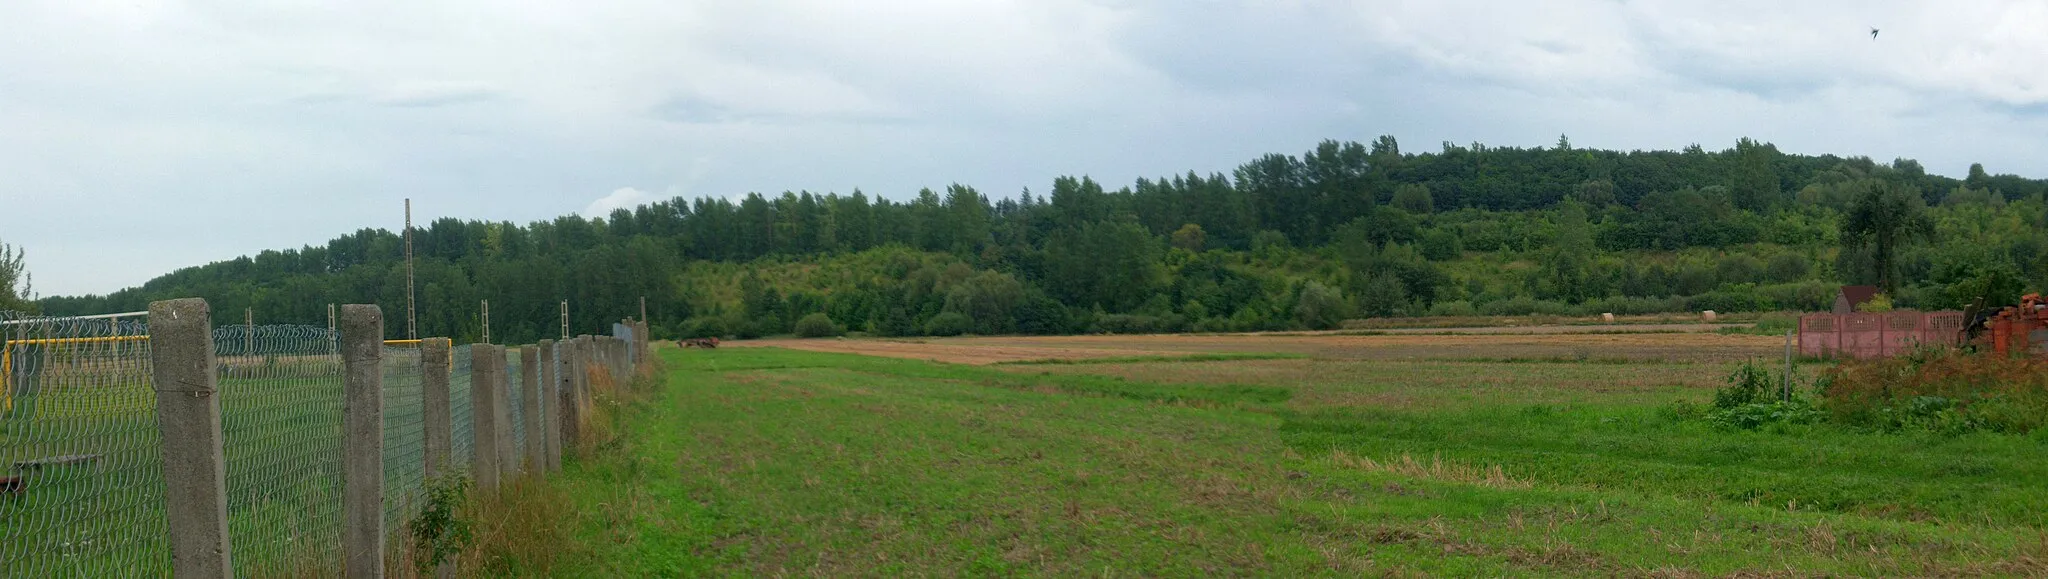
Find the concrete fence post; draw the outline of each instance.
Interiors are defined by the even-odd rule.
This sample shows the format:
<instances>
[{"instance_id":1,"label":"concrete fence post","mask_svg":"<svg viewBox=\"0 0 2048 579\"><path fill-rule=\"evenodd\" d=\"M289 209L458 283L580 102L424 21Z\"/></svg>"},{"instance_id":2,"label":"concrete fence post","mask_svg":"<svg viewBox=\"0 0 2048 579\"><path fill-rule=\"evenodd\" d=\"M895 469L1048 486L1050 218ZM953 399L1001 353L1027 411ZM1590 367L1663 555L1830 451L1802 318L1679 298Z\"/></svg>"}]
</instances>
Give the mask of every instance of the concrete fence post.
<instances>
[{"instance_id":1,"label":"concrete fence post","mask_svg":"<svg viewBox=\"0 0 2048 579\"><path fill-rule=\"evenodd\" d=\"M520 348L521 372L522 427L524 432L524 455L521 471L527 473L540 473L545 471L545 442L539 371L540 362L539 351L536 346L525 346Z\"/></svg>"},{"instance_id":2,"label":"concrete fence post","mask_svg":"<svg viewBox=\"0 0 2048 579\"><path fill-rule=\"evenodd\" d=\"M497 423L494 409L500 396L496 396L497 391L493 386L497 384L496 374L504 372L503 355L496 355L492 346L480 343L472 346L472 363L471 408L472 434L471 473L480 492L488 494L496 490L499 483L498 451L496 445L497 438L493 435Z\"/></svg>"},{"instance_id":3,"label":"concrete fence post","mask_svg":"<svg viewBox=\"0 0 2048 579\"><path fill-rule=\"evenodd\" d=\"M201 298L156 301L149 305L150 349L157 416L162 442L166 516L172 575L179 578L227 578L232 572L231 543L227 528L227 500L223 435L209 304Z\"/></svg>"},{"instance_id":4,"label":"concrete fence post","mask_svg":"<svg viewBox=\"0 0 2048 579\"><path fill-rule=\"evenodd\" d=\"M577 357L577 342L572 339L557 343L558 356L557 407L559 411L557 415L558 422L556 426L561 451L563 455L573 451L578 441L575 430L577 422L580 418L576 402L576 389L578 368Z\"/></svg>"},{"instance_id":5,"label":"concrete fence post","mask_svg":"<svg viewBox=\"0 0 2048 579\"><path fill-rule=\"evenodd\" d=\"M543 450L542 471L558 471L560 467L560 424L559 387L559 364L554 340L543 339L538 344L540 381L538 389L542 411L540 415L542 420L537 430L529 431L529 436L538 435L543 439Z\"/></svg>"},{"instance_id":6,"label":"concrete fence post","mask_svg":"<svg viewBox=\"0 0 2048 579\"><path fill-rule=\"evenodd\" d=\"M381 578L385 575L384 560L383 482L382 359L384 328L381 312L376 305L351 304L341 307L341 333L344 366L343 433L343 576L353 578Z\"/></svg>"},{"instance_id":7,"label":"concrete fence post","mask_svg":"<svg viewBox=\"0 0 2048 579\"><path fill-rule=\"evenodd\" d=\"M651 338L651 330L647 321L643 320L638 322L635 337L639 342L637 350L640 355L640 359L636 361L639 364L645 364L649 362L653 354L652 349L653 341Z\"/></svg>"},{"instance_id":8,"label":"concrete fence post","mask_svg":"<svg viewBox=\"0 0 2048 579\"><path fill-rule=\"evenodd\" d=\"M431 479L441 475L452 466L452 405L450 383L450 369L452 360L451 341L446 338L426 338L420 342L422 370L422 423L424 436L423 443L426 477Z\"/></svg>"}]
</instances>

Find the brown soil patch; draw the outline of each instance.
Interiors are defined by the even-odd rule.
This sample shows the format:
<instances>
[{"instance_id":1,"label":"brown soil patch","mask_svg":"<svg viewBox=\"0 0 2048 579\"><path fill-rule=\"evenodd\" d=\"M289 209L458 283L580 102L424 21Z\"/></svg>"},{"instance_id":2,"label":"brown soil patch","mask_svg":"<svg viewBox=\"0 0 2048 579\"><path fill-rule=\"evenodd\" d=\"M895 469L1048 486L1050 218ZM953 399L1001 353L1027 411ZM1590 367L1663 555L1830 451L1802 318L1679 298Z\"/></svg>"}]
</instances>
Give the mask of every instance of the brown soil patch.
<instances>
[{"instance_id":1,"label":"brown soil patch","mask_svg":"<svg viewBox=\"0 0 2048 579\"><path fill-rule=\"evenodd\" d=\"M1695 361L1726 361L1782 355L1782 337L1696 333L1643 333L1639 334L1412 334L1359 336L1282 334L1126 335L938 338L915 340L858 339L780 339L727 342L733 347L772 347L973 364L1056 359L1065 360L1228 353L1287 353L1322 359L1351 360L1548 358Z\"/></svg>"}]
</instances>

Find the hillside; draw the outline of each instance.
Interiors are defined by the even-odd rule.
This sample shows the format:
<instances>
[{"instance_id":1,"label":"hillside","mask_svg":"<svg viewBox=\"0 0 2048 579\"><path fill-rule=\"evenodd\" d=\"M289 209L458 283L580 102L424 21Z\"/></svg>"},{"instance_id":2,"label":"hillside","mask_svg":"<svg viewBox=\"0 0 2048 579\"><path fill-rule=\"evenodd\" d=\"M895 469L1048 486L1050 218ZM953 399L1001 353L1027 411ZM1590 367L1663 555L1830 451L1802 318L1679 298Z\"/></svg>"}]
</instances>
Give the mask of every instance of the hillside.
<instances>
[{"instance_id":1,"label":"hillside","mask_svg":"<svg viewBox=\"0 0 2048 579\"><path fill-rule=\"evenodd\" d=\"M441 219L415 231L420 332L472 340L478 332L477 303L488 297L496 319L550 320L560 299L570 299L575 325L587 328L637 312L582 310L576 304L626 304L644 295L658 334L764 335L788 332L805 315L822 312L841 328L887 335L1249 330L1329 327L1346 318L1400 315L1776 310L1824 307L1840 283L1889 284L1900 307L1941 308L2048 287L2048 182L1974 169L1963 180L1929 174L1911 159L1882 164L1860 157L1791 155L1746 139L1723 151L1609 151L1557 146L1532 148L1445 145L1439 152L1405 153L1391 136L1368 144L1327 141L1302 155L1264 155L1225 175L1188 173L1109 190L1089 177L1059 177L1047 193L992 198L966 185L921 191L911 200L802 192L659 202L594 220L572 215L526 225ZM152 299L205 296L222 312L251 308L262 322L324 323L328 303L377 303L402 312L405 300L401 237L395 232L365 229L316 246L276 251L176 271L111 295L51 297L38 302L46 314L63 315L140 310ZM1846 225L1895 214L1908 221L1896 240ZM499 321L493 337L517 342L549 335L553 327L510 327Z\"/></svg>"}]
</instances>

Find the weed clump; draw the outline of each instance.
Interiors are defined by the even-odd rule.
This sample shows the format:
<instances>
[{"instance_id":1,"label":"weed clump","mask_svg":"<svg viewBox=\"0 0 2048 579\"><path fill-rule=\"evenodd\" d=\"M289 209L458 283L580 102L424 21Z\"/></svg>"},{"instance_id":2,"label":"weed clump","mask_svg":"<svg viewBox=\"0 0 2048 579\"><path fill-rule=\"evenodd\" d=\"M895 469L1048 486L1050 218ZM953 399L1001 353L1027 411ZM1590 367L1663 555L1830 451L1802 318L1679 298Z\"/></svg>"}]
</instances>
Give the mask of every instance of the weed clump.
<instances>
[{"instance_id":1,"label":"weed clump","mask_svg":"<svg viewBox=\"0 0 2048 579\"><path fill-rule=\"evenodd\" d=\"M1742 430L1752 430L1775 424L1807 424L1819 421L1824 415L1802 391L1811 389L1782 382L1767 369L1754 363L1743 363L1726 378L1726 385L1716 391L1711 407L1706 413L1706 419L1721 427ZM1797 377L1787 377L1795 382Z\"/></svg>"},{"instance_id":2,"label":"weed clump","mask_svg":"<svg viewBox=\"0 0 2048 579\"><path fill-rule=\"evenodd\" d=\"M2048 424L2048 360L1968 353L1950 349L1929 349L1894 358L1844 361L1830 372L1824 391L1825 409L1835 421L1887 430L1927 430L1946 434L1982 430L2013 433L2035 432Z\"/></svg>"}]
</instances>

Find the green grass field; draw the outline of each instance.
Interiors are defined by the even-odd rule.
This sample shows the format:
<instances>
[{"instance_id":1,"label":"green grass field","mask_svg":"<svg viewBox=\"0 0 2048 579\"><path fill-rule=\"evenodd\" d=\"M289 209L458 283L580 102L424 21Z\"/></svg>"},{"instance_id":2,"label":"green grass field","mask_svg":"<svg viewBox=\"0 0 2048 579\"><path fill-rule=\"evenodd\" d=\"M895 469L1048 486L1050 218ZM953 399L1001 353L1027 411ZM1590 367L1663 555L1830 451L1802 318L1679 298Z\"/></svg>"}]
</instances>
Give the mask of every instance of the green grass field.
<instances>
[{"instance_id":1,"label":"green grass field","mask_svg":"<svg viewBox=\"0 0 2048 579\"><path fill-rule=\"evenodd\" d=\"M571 576L777 575L847 576L1543 575L2041 576L2048 567L2048 438L1999 435L1882 434L1815 425L1746 432L1720 430L1690 415L1679 401L1704 402L1729 366L1717 363L1542 363L1429 359L1378 361L1217 357L1207 361L1114 360L1095 364L1027 364L984 367L770 349L668 350L669 386L648 403L628 409L622 444L570 466L548 492L565 499L568 541L531 560L500 561L493 570Z\"/></svg>"}]
</instances>

